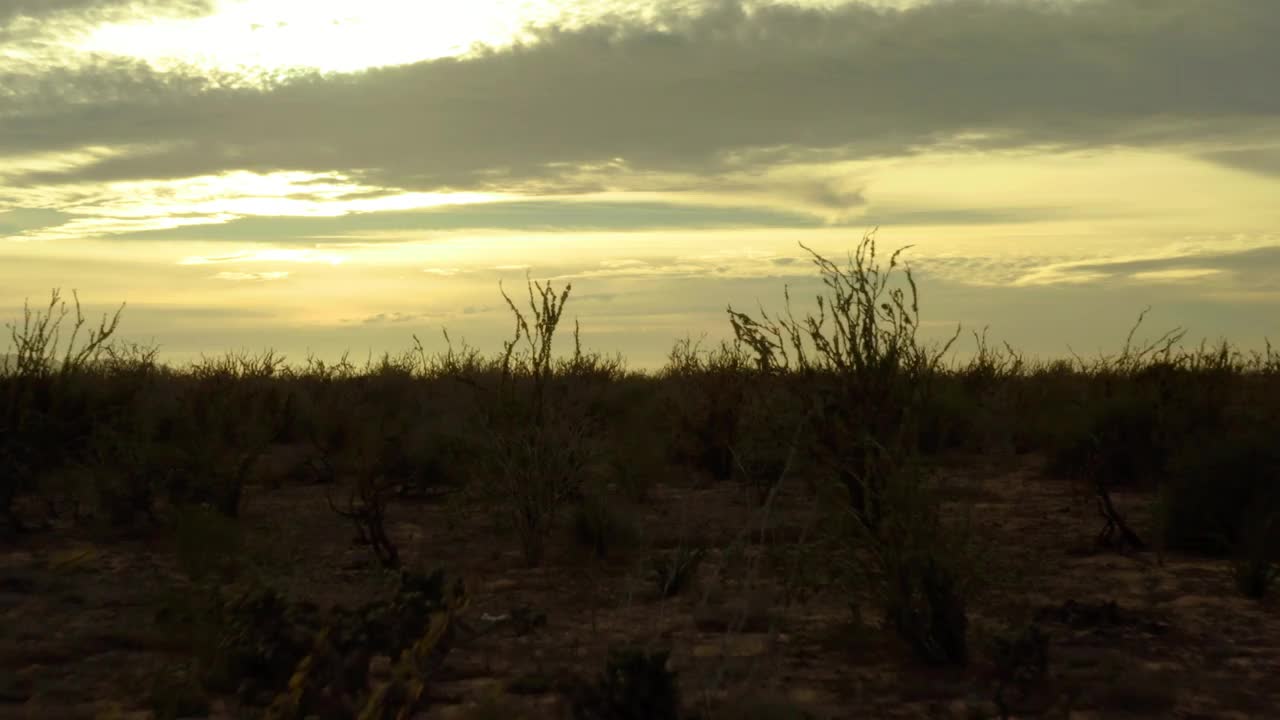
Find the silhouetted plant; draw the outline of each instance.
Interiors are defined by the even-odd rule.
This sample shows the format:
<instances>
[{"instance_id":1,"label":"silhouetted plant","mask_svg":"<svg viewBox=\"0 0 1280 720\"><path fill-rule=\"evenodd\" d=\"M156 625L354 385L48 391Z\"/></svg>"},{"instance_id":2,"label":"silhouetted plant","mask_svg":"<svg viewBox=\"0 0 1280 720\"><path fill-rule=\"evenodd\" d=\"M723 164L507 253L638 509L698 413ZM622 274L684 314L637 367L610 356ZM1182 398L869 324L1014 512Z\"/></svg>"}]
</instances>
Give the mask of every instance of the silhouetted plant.
<instances>
[{"instance_id":1,"label":"silhouetted plant","mask_svg":"<svg viewBox=\"0 0 1280 720\"><path fill-rule=\"evenodd\" d=\"M758 503L764 504L788 468L796 459L810 457L808 443L811 433L803 399L787 387L786 378L760 374L752 380L743 400L736 439L732 447L732 456L738 476Z\"/></svg>"},{"instance_id":2,"label":"silhouetted plant","mask_svg":"<svg viewBox=\"0 0 1280 720\"><path fill-rule=\"evenodd\" d=\"M807 248L826 288L826 294L816 296L816 311L797 319L792 312L789 289L785 294L785 312L771 317L761 309L759 320L729 307L728 313L736 338L755 353L755 362L760 372L795 372L808 379L805 389L814 402L817 447L846 490L853 508L872 527L879 522L879 499L889 466L918 452L919 415L927 406L940 360L956 337L935 350L924 348L916 342L919 320L916 286L909 267L904 270L906 288L889 286L903 248L893 254L886 269L877 264L874 234L867 234L843 267Z\"/></svg>"},{"instance_id":3,"label":"silhouetted plant","mask_svg":"<svg viewBox=\"0 0 1280 720\"><path fill-rule=\"evenodd\" d=\"M1248 518L1237 543L1237 555L1233 565L1233 573L1237 587L1245 596L1260 600L1267 597L1272 587L1280 578L1280 509L1255 511L1253 517Z\"/></svg>"},{"instance_id":4,"label":"silhouetted plant","mask_svg":"<svg viewBox=\"0 0 1280 720\"><path fill-rule=\"evenodd\" d=\"M344 423L322 441L316 442L312 469L318 480L326 485L326 499L332 511L350 522L356 532L356 542L369 547L382 567L395 568L400 566L399 551L386 530L386 512L390 499L400 490L402 481L388 470L396 458L394 437L380 438L375 426L351 427ZM340 507L333 501L333 486L347 484L347 495L344 506Z\"/></svg>"},{"instance_id":5,"label":"silhouetted plant","mask_svg":"<svg viewBox=\"0 0 1280 720\"><path fill-rule=\"evenodd\" d=\"M835 481L833 498L848 511L837 519L835 540L852 562L848 569L856 584L870 581L888 622L925 662L943 664L967 663L967 601L980 580L969 536L959 528L944 526L919 462L921 417L933 401L941 359L957 336L934 350L918 344L919 314L915 282L909 268L904 269L905 287L889 285L903 248L891 255L887 269L877 264L874 234L866 235L843 268L809 249L828 294L816 297L816 312L796 319L787 291L785 312L771 317L762 310L759 319L728 309L736 338L755 352L757 369L764 374L796 373L807 381L798 387L811 401L817 447Z\"/></svg>"},{"instance_id":6,"label":"silhouetted plant","mask_svg":"<svg viewBox=\"0 0 1280 720\"><path fill-rule=\"evenodd\" d=\"M1003 351L991 346L985 327L982 333L974 333L976 352L967 363L936 376L931 394L923 400L918 427L920 450L928 454L959 450L982 453L988 457L1030 449L1026 440L1028 416L1040 407L1024 398L1025 376L1031 368L1023 357L1005 343Z\"/></svg>"},{"instance_id":7,"label":"silhouetted plant","mask_svg":"<svg viewBox=\"0 0 1280 720\"><path fill-rule=\"evenodd\" d=\"M80 336L87 322L74 291L74 317L64 346L62 334L71 312L58 289L54 289L45 310L34 310L25 302L22 323L6 323L10 336L10 354L0 372L0 521L11 531L29 530L13 510L18 495L35 490L41 476L72 464L78 459L73 451L85 443L98 417L91 384L86 382L89 372L110 347L110 341L118 327L123 305L109 318L105 314L99 326Z\"/></svg>"},{"instance_id":8,"label":"silhouetted plant","mask_svg":"<svg viewBox=\"0 0 1280 720\"><path fill-rule=\"evenodd\" d=\"M34 310L25 302L22 328L13 323L5 325L10 329L13 360L12 373L22 377L41 377L53 374L71 374L83 369L100 358L107 348L107 343L118 327L124 304L108 320L105 314L97 329L90 328L84 341L77 345L80 332L86 323L77 294L73 291L75 315L62 357L58 355L61 344L61 330L71 312L58 289L53 289L48 307L44 311Z\"/></svg>"},{"instance_id":9,"label":"silhouetted plant","mask_svg":"<svg viewBox=\"0 0 1280 720\"><path fill-rule=\"evenodd\" d=\"M969 658L967 635L969 601L985 578L981 566L982 559L970 529L960 524L943 522L937 501L916 476L920 469L907 467L897 471L903 474L885 484L880 524L871 527L856 513L850 512L853 580L858 584L869 582L875 599L879 602L889 625L912 649L918 658L932 665L965 665Z\"/></svg>"},{"instance_id":10,"label":"silhouetted plant","mask_svg":"<svg viewBox=\"0 0 1280 720\"><path fill-rule=\"evenodd\" d=\"M573 510L572 523L575 540L581 546L588 548L600 559L604 559L621 547L633 541L636 536L636 531L632 518L626 514L616 500L599 489L585 491Z\"/></svg>"},{"instance_id":11,"label":"silhouetted plant","mask_svg":"<svg viewBox=\"0 0 1280 720\"><path fill-rule=\"evenodd\" d=\"M175 518L173 525L175 535L178 566L187 576L197 583L215 575L230 578L236 574L244 560L242 531L236 521L210 509L198 506L189 506L182 509Z\"/></svg>"},{"instance_id":12,"label":"silhouetted plant","mask_svg":"<svg viewBox=\"0 0 1280 720\"><path fill-rule=\"evenodd\" d=\"M651 560L652 568L652 576L657 586L660 597L667 598L680 594L691 585L696 576L697 570L706 553L704 548L681 544L674 549L657 553Z\"/></svg>"},{"instance_id":13,"label":"silhouetted plant","mask_svg":"<svg viewBox=\"0 0 1280 720\"><path fill-rule=\"evenodd\" d=\"M500 359L500 383L496 393L481 392L482 411L490 442L488 456L494 471L496 493L507 506L512 525L519 535L525 562L534 567L542 562L545 539L564 503L579 496L585 470L591 463L597 442L598 423L572 382L561 381L553 355L554 336L571 290L568 284L557 294L551 285L528 281L529 313L528 317L504 291L503 296L516 319L514 337L505 343ZM569 367L584 368L575 327L575 353Z\"/></svg>"},{"instance_id":14,"label":"silhouetted plant","mask_svg":"<svg viewBox=\"0 0 1280 720\"><path fill-rule=\"evenodd\" d=\"M254 585L239 588L227 594L214 590L212 604L191 608L189 616L169 618L167 622L183 622L213 629L213 641L198 648L200 684L212 692L235 694L245 706L267 706L265 717L280 720L314 716L350 718L363 717L406 717L417 708L426 680L453 646L457 616L469 605L464 584L438 570L430 574L402 572L394 596L355 608L335 607L325 612L312 603L291 601L269 587ZM386 682L369 682L370 659L380 655L393 659L392 677Z\"/></svg>"},{"instance_id":15,"label":"silhouetted plant","mask_svg":"<svg viewBox=\"0 0 1280 720\"><path fill-rule=\"evenodd\" d=\"M991 653L994 666L994 700L1002 718L1009 718L1011 711L1008 694L1011 689L1023 699L1040 683L1046 679L1049 671L1050 655L1050 638L1036 623L1031 623L1010 634L995 637L992 642Z\"/></svg>"},{"instance_id":16,"label":"silhouetted plant","mask_svg":"<svg viewBox=\"0 0 1280 720\"><path fill-rule=\"evenodd\" d=\"M743 405L751 373L750 360L743 347L737 344L723 343L711 350L703 350L699 344L687 338L676 343L660 376L673 388L668 400L670 407L667 416L674 420L670 427L673 453L676 459L689 465L716 481L728 481L735 474L734 447L739 444L738 434Z\"/></svg>"},{"instance_id":17,"label":"silhouetted plant","mask_svg":"<svg viewBox=\"0 0 1280 720\"><path fill-rule=\"evenodd\" d=\"M210 700L198 681L187 672L167 673L156 678L150 691L149 704L156 720L177 720L184 718L207 715L211 706Z\"/></svg>"},{"instance_id":18,"label":"silhouetted plant","mask_svg":"<svg viewBox=\"0 0 1280 720\"><path fill-rule=\"evenodd\" d=\"M665 668L670 653L666 651L647 652L639 648L611 648L605 671L594 683L581 685L571 696L571 710L574 720L677 720L680 716L680 696L676 675Z\"/></svg>"},{"instance_id":19,"label":"silhouetted plant","mask_svg":"<svg viewBox=\"0 0 1280 720\"><path fill-rule=\"evenodd\" d=\"M386 510L388 498L395 486L387 484L379 477L365 474L356 479L349 491L345 507L340 509L334 502L331 495L326 495L331 510L351 523L356 530L358 543L369 547L381 565L387 568L396 568L400 566L399 552L386 530Z\"/></svg>"},{"instance_id":20,"label":"silhouetted plant","mask_svg":"<svg viewBox=\"0 0 1280 720\"><path fill-rule=\"evenodd\" d=\"M1280 510L1280 451L1265 424L1230 429L1203 442L1188 444L1179 450L1171 462L1169 476L1161 488L1159 510L1164 544L1168 549L1222 556L1228 554L1243 542L1249 523L1267 513Z\"/></svg>"}]
</instances>

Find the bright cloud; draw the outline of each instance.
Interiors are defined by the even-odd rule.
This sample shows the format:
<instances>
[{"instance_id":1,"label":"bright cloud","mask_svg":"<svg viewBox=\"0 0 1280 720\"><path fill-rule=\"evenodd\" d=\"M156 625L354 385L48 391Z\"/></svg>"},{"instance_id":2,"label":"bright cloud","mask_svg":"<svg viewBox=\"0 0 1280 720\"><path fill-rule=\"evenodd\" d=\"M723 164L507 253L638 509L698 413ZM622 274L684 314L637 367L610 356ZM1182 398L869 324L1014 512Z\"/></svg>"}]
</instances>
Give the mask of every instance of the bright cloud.
<instances>
[{"instance_id":1,"label":"bright cloud","mask_svg":"<svg viewBox=\"0 0 1280 720\"><path fill-rule=\"evenodd\" d=\"M271 249L240 252L222 256L193 256L182 259L178 264L183 265L199 265L238 262L236 263L268 262L321 263L337 265L343 262L345 257L341 255L330 253L323 253L307 250Z\"/></svg>"},{"instance_id":2,"label":"bright cloud","mask_svg":"<svg viewBox=\"0 0 1280 720\"><path fill-rule=\"evenodd\" d=\"M276 271L252 273L225 271L217 273L213 277L216 279L238 281L258 281L286 279L290 273L286 271Z\"/></svg>"}]
</instances>

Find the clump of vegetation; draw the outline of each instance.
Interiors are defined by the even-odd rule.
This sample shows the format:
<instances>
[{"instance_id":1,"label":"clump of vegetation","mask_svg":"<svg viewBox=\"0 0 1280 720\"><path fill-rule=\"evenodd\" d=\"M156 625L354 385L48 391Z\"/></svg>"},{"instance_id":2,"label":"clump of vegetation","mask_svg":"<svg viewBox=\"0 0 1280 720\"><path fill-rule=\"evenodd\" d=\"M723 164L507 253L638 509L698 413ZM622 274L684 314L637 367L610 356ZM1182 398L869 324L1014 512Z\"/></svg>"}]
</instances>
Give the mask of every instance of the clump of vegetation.
<instances>
[{"instance_id":1,"label":"clump of vegetation","mask_svg":"<svg viewBox=\"0 0 1280 720\"><path fill-rule=\"evenodd\" d=\"M699 342L686 338L675 344L660 375L671 390L667 397L668 415L675 421L670 425L672 454L676 460L715 481L728 481L735 475L734 448L738 443L741 417L751 378L749 357L740 345L723 342L710 349L704 349Z\"/></svg>"},{"instance_id":2,"label":"clump of vegetation","mask_svg":"<svg viewBox=\"0 0 1280 720\"><path fill-rule=\"evenodd\" d=\"M552 346L571 288L568 284L558 295L552 286L528 281L529 316L508 295L503 294L515 318L514 338L505 342L499 365L498 388L480 392L482 411L489 438L492 479L490 487L507 509L509 520L517 532L526 563L534 567L542 562L545 540L564 505L580 495L587 468L592 465L599 446L599 423L581 380L591 376L611 377L613 370L603 359L582 353L575 327L575 354L566 363L556 363Z\"/></svg>"},{"instance_id":3,"label":"clump of vegetation","mask_svg":"<svg viewBox=\"0 0 1280 720\"><path fill-rule=\"evenodd\" d=\"M428 575L403 571L394 597L355 609L337 608L325 613L312 603L288 601L272 589L254 585L221 601L215 609L218 638L203 662L202 683L211 692L234 692L243 703L267 707L267 717L299 719L318 713L325 717L358 717L362 708L391 704L410 710L420 695L424 683L451 647L455 614L466 608L467 598L461 583L438 570ZM394 661L392 678L370 690L368 673L372 657L387 656Z\"/></svg>"},{"instance_id":4,"label":"clump of vegetation","mask_svg":"<svg viewBox=\"0 0 1280 720\"><path fill-rule=\"evenodd\" d=\"M400 567L399 550L388 534L385 519L388 497L394 486L387 483L377 475L362 474L350 489L345 508L341 508L334 504L332 497L327 498L331 510L351 523L355 529L357 543L370 548L378 562L385 568L395 569Z\"/></svg>"},{"instance_id":5,"label":"clump of vegetation","mask_svg":"<svg viewBox=\"0 0 1280 720\"><path fill-rule=\"evenodd\" d=\"M1237 554L1233 564L1233 574L1237 587L1244 596L1261 600L1268 596L1272 587L1280 578L1280 512L1272 509L1254 513L1254 517L1248 519L1237 543Z\"/></svg>"},{"instance_id":6,"label":"clump of vegetation","mask_svg":"<svg viewBox=\"0 0 1280 720\"><path fill-rule=\"evenodd\" d=\"M574 720L677 720L680 716L680 694L676 676L666 666L669 655L667 651L648 652L641 648L624 647L610 649L605 671L595 682L582 685L571 694L571 710Z\"/></svg>"},{"instance_id":7,"label":"clump of vegetation","mask_svg":"<svg viewBox=\"0 0 1280 720\"><path fill-rule=\"evenodd\" d=\"M852 577L869 584L880 603L887 623L910 646L917 657L926 663L940 665L965 665L968 661L968 604L985 576L978 564L981 558L969 530L944 523L937 502L919 480L898 480L886 486L883 520L875 529L863 524L856 515L850 518L853 529L850 537L856 548Z\"/></svg>"},{"instance_id":8,"label":"clump of vegetation","mask_svg":"<svg viewBox=\"0 0 1280 720\"><path fill-rule=\"evenodd\" d=\"M572 516L572 525L574 537L578 545L590 549L598 559L606 559L612 553L634 541L638 534L633 520L616 500L601 490L593 489L584 493L574 509Z\"/></svg>"},{"instance_id":9,"label":"clump of vegetation","mask_svg":"<svg viewBox=\"0 0 1280 720\"><path fill-rule=\"evenodd\" d=\"M1048 677L1050 662L1050 637L1036 623L1030 623L1011 633L993 638L991 652L994 669L994 700L1002 718L1010 718L1012 710L1010 702L1025 700L1035 688ZM1017 698L1010 698L1010 690Z\"/></svg>"},{"instance_id":10,"label":"clump of vegetation","mask_svg":"<svg viewBox=\"0 0 1280 720\"><path fill-rule=\"evenodd\" d=\"M651 560L652 577L656 584L660 597L667 598L678 595L690 587L696 577L697 570L706 554L705 548L682 544L673 549L656 553Z\"/></svg>"},{"instance_id":11,"label":"clump of vegetation","mask_svg":"<svg viewBox=\"0 0 1280 720\"><path fill-rule=\"evenodd\" d=\"M230 579L239 575L245 561L242 528L234 521L209 508L200 506L189 506L182 509L174 521L174 526L178 566L192 581L199 583L211 578Z\"/></svg>"},{"instance_id":12,"label":"clump of vegetation","mask_svg":"<svg viewBox=\"0 0 1280 720\"><path fill-rule=\"evenodd\" d=\"M772 317L762 311L758 319L729 308L729 315L737 339L753 351L759 373L795 372L802 377L814 412L818 450L827 468L844 488L852 508L868 525L875 526L881 518L880 498L893 466L919 453L919 418L931 395L940 360L955 338L940 348L929 349L916 342L919 316L915 282L908 267L905 272L906 287L889 285L904 248L892 254L887 269L877 264L874 235L867 235L843 267L810 250L827 292L815 298L816 312L795 318L788 291L785 312Z\"/></svg>"},{"instance_id":13,"label":"clump of vegetation","mask_svg":"<svg viewBox=\"0 0 1280 720\"><path fill-rule=\"evenodd\" d=\"M227 597L213 596L208 606L192 608L187 616L161 619L198 626L203 630L204 647L195 648L200 654L200 680L204 687L213 692L238 694L243 702L269 703L269 695L285 684L297 663L308 651L321 624L319 609L314 605L302 603L291 604L275 590L263 587L252 587L230 592Z\"/></svg>"},{"instance_id":14,"label":"clump of vegetation","mask_svg":"<svg viewBox=\"0 0 1280 720\"><path fill-rule=\"evenodd\" d=\"M758 504L764 505L778 484L789 474L793 474L798 459L807 458L810 454L808 425L810 418L804 398L788 387L787 378L757 374L752 380L743 402L737 438L731 451L737 475Z\"/></svg>"},{"instance_id":15,"label":"clump of vegetation","mask_svg":"<svg viewBox=\"0 0 1280 720\"><path fill-rule=\"evenodd\" d=\"M661 418L652 418L642 415L632 421L634 425L619 417L613 424L614 435L608 441L605 452L607 457L608 471L619 494L631 502L642 504L650 500L653 487L662 479L669 475L666 454L666 438L656 437L647 430L651 423L661 422ZM630 407L644 407L645 403L642 398L627 402ZM647 390L648 382L636 383L639 389ZM645 420L650 422L641 424Z\"/></svg>"},{"instance_id":16,"label":"clump of vegetation","mask_svg":"<svg viewBox=\"0 0 1280 720\"><path fill-rule=\"evenodd\" d=\"M207 693L189 673L184 672L176 675L167 674L157 678L150 694L150 706L157 720L172 720L208 714L211 705Z\"/></svg>"},{"instance_id":17,"label":"clump of vegetation","mask_svg":"<svg viewBox=\"0 0 1280 720\"><path fill-rule=\"evenodd\" d=\"M796 318L787 292L785 313L757 318L729 309L729 314L737 339L755 353L756 370L764 375L795 373L807 380L801 388L812 407L815 442L826 472L834 481L826 489L839 509L835 542L849 559L855 585L872 585L889 624L928 663L963 664L967 661L967 601L978 579L967 553L971 548L957 528L945 526L922 472L921 420L932 404L941 358L955 337L940 348L927 348L916 341L920 323L915 281L907 267L903 286L890 284L903 249L892 254L886 269L877 264L874 236L867 235L843 267L810 250L827 292L816 297L816 311Z\"/></svg>"},{"instance_id":18,"label":"clump of vegetation","mask_svg":"<svg viewBox=\"0 0 1280 720\"><path fill-rule=\"evenodd\" d=\"M1165 546L1170 549L1219 556L1227 555L1243 543L1250 523L1265 522L1268 513L1280 512L1280 454L1272 433L1259 426L1236 429L1212 441L1189 444L1178 451L1172 460L1170 474L1161 489L1159 511Z\"/></svg>"},{"instance_id":19,"label":"clump of vegetation","mask_svg":"<svg viewBox=\"0 0 1280 720\"><path fill-rule=\"evenodd\" d=\"M1225 344L1212 348L1203 344L1196 350L1174 349L1186 332L1177 328L1140 347L1132 339L1146 315L1145 310L1131 330L1121 353L1087 365L1080 359L1080 371L1088 381L1070 404L1075 409L1051 451L1051 469L1089 484L1105 523L1098 541L1104 545L1143 550L1147 544L1114 506L1110 490L1121 487L1157 488L1161 496L1162 541L1168 548L1222 553L1237 537L1243 509L1249 506L1277 469L1276 456L1258 437L1257 428L1271 421L1243 400L1244 383L1232 381L1269 368L1268 356L1245 357ZM1220 478L1221 486L1206 482L1211 475Z\"/></svg>"},{"instance_id":20,"label":"clump of vegetation","mask_svg":"<svg viewBox=\"0 0 1280 720\"><path fill-rule=\"evenodd\" d=\"M73 293L74 317L64 346L63 332L71 311L56 288L45 310L35 310L25 303L22 323L8 323L11 356L0 370L0 524L0 531L21 532L28 529L13 507L19 495L36 490L41 477L73 465L76 456L67 452L84 444L93 431L92 387L83 382L109 351L111 339L118 327L123 305L108 319L105 314L99 326L80 333L86 324L77 293Z\"/></svg>"},{"instance_id":21,"label":"clump of vegetation","mask_svg":"<svg viewBox=\"0 0 1280 720\"><path fill-rule=\"evenodd\" d=\"M1042 405L1027 397L1025 378L1030 368L1022 356L1006 344L1003 351L991 346L985 329L980 333L974 332L976 351L966 364L951 368L936 377L932 392L922 402L918 431L919 450L927 455L940 455L951 451L974 452L997 457L1026 450L1030 447L1028 419L1039 419L1033 411Z\"/></svg>"}]
</instances>

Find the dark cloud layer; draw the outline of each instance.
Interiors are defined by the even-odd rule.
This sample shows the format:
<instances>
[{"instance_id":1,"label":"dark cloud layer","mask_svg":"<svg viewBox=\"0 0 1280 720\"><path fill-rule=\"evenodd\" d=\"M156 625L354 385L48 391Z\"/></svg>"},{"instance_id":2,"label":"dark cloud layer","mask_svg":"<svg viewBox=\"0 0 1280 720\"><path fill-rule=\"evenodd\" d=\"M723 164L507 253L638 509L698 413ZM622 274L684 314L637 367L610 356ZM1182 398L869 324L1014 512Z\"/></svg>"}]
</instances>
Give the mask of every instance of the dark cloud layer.
<instances>
[{"instance_id":1,"label":"dark cloud layer","mask_svg":"<svg viewBox=\"0 0 1280 720\"><path fill-rule=\"evenodd\" d=\"M1226 166L1244 170L1267 176L1280 176L1280 145L1234 150L1226 150L1206 153L1202 156L1207 160Z\"/></svg>"},{"instance_id":2,"label":"dark cloud layer","mask_svg":"<svg viewBox=\"0 0 1280 720\"><path fill-rule=\"evenodd\" d=\"M704 175L741 170L823 149L827 159L905 154L968 134L961 142L980 147L1224 144L1261 138L1280 127L1280 94L1273 89L1280 58L1280 4L1272 0L1087 0L1079 2L952 0L892 11L854 4L828 10L775 6L749 10L737 2L715 2L692 14L667 13L656 24L605 22L574 29L540 28L536 41L463 59L446 59L351 74L296 76L264 88L232 87L217 79L154 72L137 63L103 63L34 77L0 76L0 155L101 145L146 148L71 171L27 175L23 182L181 177L227 170L352 170L381 185L424 189L555 184L619 157L630 173L685 172Z\"/></svg>"},{"instance_id":3,"label":"dark cloud layer","mask_svg":"<svg viewBox=\"0 0 1280 720\"><path fill-rule=\"evenodd\" d=\"M0 0L0 44L34 47L58 42L60 34L70 29L83 29L97 24L141 18L182 17L196 17L208 14L216 8L213 0ZM5 86L0 84L0 96Z\"/></svg>"},{"instance_id":4,"label":"dark cloud layer","mask_svg":"<svg viewBox=\"0 0 1280 720\"><path fill-rule=\"evenodd\" d=\"M214 6L213 0L0 0L0 28L18 18L42 19L57 15L117 13L127 13L138 15L194 16L210 12Z\"/></svg>"},{"instance_id":5,"label":"dark cloud layer","mask_svg":"<svg viewBox=\"0 0 1280 720\"><path fill-rule=\"evenodd\" d=\"M1172 257L1135 260L1071 264L1070 272L1089 274L1100 273L1115 277L1138 276L1146 274L1182 271L1209 271L1230 274L1229 288L1280 291L1280 246L1266 246L1242 251L1201 253ZM1215 279L1204 281L1212 285L1224 285L1223 281Z\"/></svg>"}]
</instances>

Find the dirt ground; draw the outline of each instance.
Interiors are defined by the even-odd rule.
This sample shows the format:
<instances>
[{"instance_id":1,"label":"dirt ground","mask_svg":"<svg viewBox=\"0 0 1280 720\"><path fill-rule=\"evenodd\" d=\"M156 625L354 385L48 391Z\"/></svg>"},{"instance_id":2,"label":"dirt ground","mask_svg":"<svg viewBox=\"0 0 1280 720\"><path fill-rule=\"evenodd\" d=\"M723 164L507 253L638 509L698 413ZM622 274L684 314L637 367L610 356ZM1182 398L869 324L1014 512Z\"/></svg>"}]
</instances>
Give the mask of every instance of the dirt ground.
<instances>
[{"instance_id":1,"label":"dirt ground","mask_svg":"<svg viewBox=\"0 0 1280 720\"><path fill-rule=\"evenodd\" d=\"M454 648L430 686L429 718L475 718L477 704L501 698L504 718L567 718L556 679L599 674L610 645L626 640L669 649L687 710L712 717L762 717L769 702L787 702L818 718L993 717L991 670L984 639L1035 618L1050 637L1049 677L1012 701L1013 716L1089 718L1155 717L1216 718L1278 717L1280 692L1280 607L1243 598L1233 584L1229 563L1148 552L1121 554L1091 547L1101 523L1093 506L1070 483L1044 476L1041 461L1028 455L1001 469L958 465L941 478L945 496L972 507L979 531L991 539L1017 580L998 587L970 608L974 663L960 671L920 666L868 608L855 624L848 596L831 586L788 601L761 558L805 533L814 503L800 482L783 487L762 537L760 508L739 485L659 484L637 509L641 537L603 562L574 544L568 529L553 535L543 568L525 568L515 538L497 533L489 510L450 503L416 502L393 505L388 525L407 565L443 566L466 579L472 601L465 617L478 625L501 616L545 617L545 623L503 624ZM144 718L150 678L185 661L182 640L156 623L157 595L180 580L170 544L162 538L110 540L86 530L37 533L0 550L0 718ZM352 528L329 510L321 486L250 487L242 519L257 570L287 595L321 603L354 603L390 588L391 578L375 566L369 549L352 544ZM684 544L709 548L692 589L664 600L648 575L652 553ZM1118 495L1116 500L1140 525L1147 497ZM233 702L217 700L212 716L238 718Z\"/></svg>"}]
</instances>

